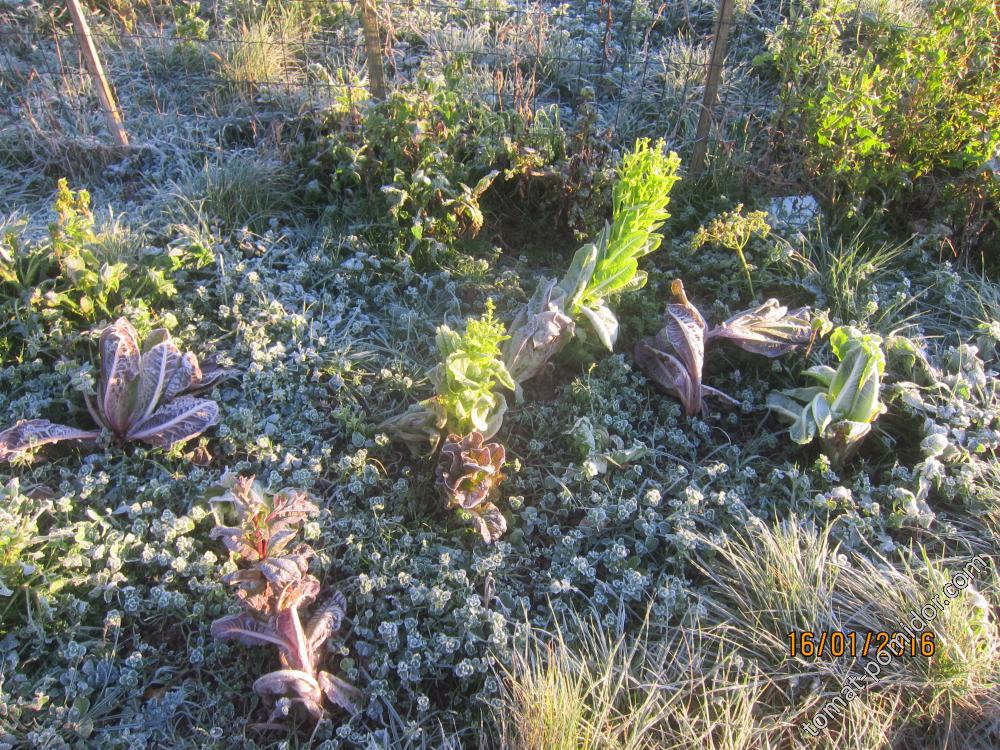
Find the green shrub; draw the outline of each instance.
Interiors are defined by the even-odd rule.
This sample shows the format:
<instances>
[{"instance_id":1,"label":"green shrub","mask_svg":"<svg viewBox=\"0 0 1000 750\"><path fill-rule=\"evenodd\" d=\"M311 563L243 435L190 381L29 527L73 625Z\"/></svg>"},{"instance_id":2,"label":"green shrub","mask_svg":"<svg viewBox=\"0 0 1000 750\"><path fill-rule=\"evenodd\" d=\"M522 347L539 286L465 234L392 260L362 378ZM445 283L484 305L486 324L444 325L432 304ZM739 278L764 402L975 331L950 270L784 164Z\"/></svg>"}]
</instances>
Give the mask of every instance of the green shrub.
<instances>
[{"instance_id":1,"label":"green shrub","mask_svg":"<svg viewBox=\"0 0 1000 750\"><path fill-rule=\"evenodd\" d=\"M26 348L29 354L37 353L45 334L68 334L67 325L78 323L90 324L113 317L125 302L153 302L176 295L172 274L186 265L203 265L211 259L210 252L199 247L150 255L140 244L141 238L118 226L111 226L101 231L96 231L88 191L71 191L65 179L60 179L54 206L56 220L49 225L47 240L29 241L14 231L7 232L0 241L0 356L20 355Z\"/></svg>"},{"instance_id":2,"label":"green shrub","mask_svg":"<svg viewBox=\"0 0 1000 750\"><path fill-rule=\"evenodd\" d=\"M456 244L477 237L485 222L481 199L498 178L509 179L561 158L565 154L557 119L553 128L532 128L525 116L512 112L497 112L479 97L468 94L456 74L421 78L413 86L397 88L384 101L373 104L362 113L349 113L345 122L330 122L331 132L305 148L304 159L310 197L337 209L339 218L365 220L394 234L402 250L422 265L436 265L453 253Z\"/></svg>"},{"instance_id":3,"label":"green shrub","mask_svg":"<svg viewBox=\"0 0 1000 750\"><path fill-rule=\"evenodd\" d=\"M991 0L934 0L924 8L914 7L906 18L893 18L887 10L866 14L856 1L820 0L805 6L799 16L779 30L772 43L783 84L783 99L789 115L797 122L806 175L832 204L853 213L866 203L899 208L906 205L929 207L952 228L960 237L968 246L987 241L983 231L995 231L1000 184L987 165L1000 148L1000 62L995 53L995 41L1000 35L1000 19Z\"/></svg>"}]
</instances>

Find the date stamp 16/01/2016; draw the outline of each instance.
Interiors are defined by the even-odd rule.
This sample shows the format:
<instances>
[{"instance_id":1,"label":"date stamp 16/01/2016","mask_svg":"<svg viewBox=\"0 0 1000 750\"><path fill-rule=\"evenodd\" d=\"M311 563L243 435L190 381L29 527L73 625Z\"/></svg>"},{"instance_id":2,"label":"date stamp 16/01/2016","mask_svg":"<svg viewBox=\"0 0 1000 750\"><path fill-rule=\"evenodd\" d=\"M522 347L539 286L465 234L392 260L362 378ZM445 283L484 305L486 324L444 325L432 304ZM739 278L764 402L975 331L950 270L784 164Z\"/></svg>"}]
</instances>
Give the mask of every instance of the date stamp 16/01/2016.
<instances>
[{"instance_id":1,"label":"date stamp 16/01/2016","mask_svg":"<svg viewBox=\"0 0 1000 750\"><path fill-rule=\"evenodd\" d=\"M864 658L886 650L894 656L933 657L935 650L934 632L928 630L918 633L893 631L866 631L862 632L848 631L793 631L788 633L789 643L789 656L811 658L838 657Z\"/></svg>"}]
</instances>

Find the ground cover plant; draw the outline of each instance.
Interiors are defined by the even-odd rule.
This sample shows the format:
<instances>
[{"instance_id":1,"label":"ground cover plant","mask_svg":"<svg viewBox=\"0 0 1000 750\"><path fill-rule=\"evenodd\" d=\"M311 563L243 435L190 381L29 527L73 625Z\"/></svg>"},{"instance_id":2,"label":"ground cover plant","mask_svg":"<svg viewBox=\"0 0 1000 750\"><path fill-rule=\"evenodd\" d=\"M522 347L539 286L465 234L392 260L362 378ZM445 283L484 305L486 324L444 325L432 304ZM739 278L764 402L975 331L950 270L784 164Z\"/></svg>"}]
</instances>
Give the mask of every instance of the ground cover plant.
<instances>
[{"instance_id":1,"label":"ground cover plant","mask_svg":"<svg viewBox=\"0 0 1000 750\"><path fill-rule=\"evenodd\" d=\"M66 18L35 3L0 4L0 303L12 324L0 330L0 424L70 425L88 439L42 447L42 432L3 435L20 456L0 465L0 747L21 748L761 748L992 748L998 746L1000 477L1000 292L988 254L962 250L986 239L996 206L979 196L978 143L963 161L933 122L950 121L968 137L991 104L981 5L849 4L829 48L819 42L828 5L738 4L705 173L687 168L717 9L714 4L377 3L391 94L381 104L369 97L356 9L349 3L91 4L90 15L135 147L123 155L104 146L87 77L75 75ZM815 94L863 84L875 60L894 97L915 66L932 67L939 83L914 92L927 119L856 113L889 146L847 162L814 138ZM834 656L789 649L836 631L863 644L866 633L912 631L932 656ZM142 426L185 398L212 404L191 429L155 435ZM900 187L906 143L935 165ZM964 218L933 196L942 185L972 201ZM930 209L947 224L912 224L906 206ZM185 397L176 387L198 370L203 393ZM937 42L961 55L938 61L928 50ZM914 13L930 37L905 35ZM806 40L821 57L789 57ZM768 115L741 117L748 97ZM62 75L43 74L61 54Z\"/></svg>"}]
</instances>

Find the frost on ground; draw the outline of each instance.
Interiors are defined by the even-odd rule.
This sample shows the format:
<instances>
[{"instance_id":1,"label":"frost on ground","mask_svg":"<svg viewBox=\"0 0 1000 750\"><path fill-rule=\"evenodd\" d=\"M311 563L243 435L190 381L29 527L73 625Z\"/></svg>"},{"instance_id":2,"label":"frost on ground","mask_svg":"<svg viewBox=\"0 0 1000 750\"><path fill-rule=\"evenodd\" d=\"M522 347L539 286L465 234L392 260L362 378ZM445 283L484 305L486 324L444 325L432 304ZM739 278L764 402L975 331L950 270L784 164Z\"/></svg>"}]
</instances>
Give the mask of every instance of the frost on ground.
<instances>
[{"instance_id":1,"label":"frost on ground","mask_svg":"<svg viewBox=\"0 0 1000 750\"><path fill-rule=\"evenodd\" d=\"M32 148L0 134L0 430L20 420L48 420L77 430L94 430L86 403L115 381L100 346L101 331L124 317L138 346L190 353L203 371L229 372L199 395L217 406L217 423L176 446L135 443L103 430L92 441L38 446L0 467L0 748L324 748L994 747L1000 593L996 566L976 579L933 624L934 659L895 659L879 682L816 738L804 731L857 664L787 655L789 631L893 630L975 555L995 556L1000 535L1000 293L989 269L947 253L940 237L834 222L824 199L804 185L742 185L738 173L754 154L714 154L710 173L700 182L683 173L686 125L655 119L689 93L675 70L617 67L592 72L603 85L581 94L575 111L551 107L575 82L554 59L579 50L600 59L601 47L585 33L594 23L572 4L530 17L546 34L534 120L481 104L497 84L479 66L450 77L444 62L442 27L461 22L471 51L495 38L529 51L525 40L496 26L489 7L472 4L460 19L400 8L396 53L424 87L407 88L380 106L349 100L346 84L321 117L234 72L294 73L280 62L206 47L199 23L252 42L285 30L361 34L347 4L331 4L317 21L189 6L161 21L169 33L147 59L165 97L230 96L219 146L206 149L204 119L158 133L153 103L143 100L141 132L150 145L121 162L86 147L67 130L17 119ZM432 374L443 365L436 336L491 314L506 327L522 316L536 289L540 324L522 335L565 329L551 281L612 217L614 167L638 136L669 134L681 152L681 181L671 191L670 216L657 251L641 259L644 287L611 299L617 338L599 336L582 314L561 349L536 358L519 397L505 389L503 423L489 441L451 442L444 458L413 456L382 422L438 393ZM250 512L239 518L243 558L211 536L224 523L214 487L255 475L263 498L290 488L309 494L280 560L249 565L264 528ZM663 14L636 3L630 50L650 46L652 61L706 53L712 6L695 2ZM212 638L212 622L245 624L246 597L269 615L297 610L274 584L308 583L301 620L290 613L273 623L330 621L324 642ZM775 97L767 72L752 72L779 14L769 4L741 6L733 39L733 87ZM472 476L502 517L504 534L482 534L456 499L474 494L454 479ZM695 315L742 344L694 347L675 344L678 328ZM681 380L658 387L631 355L646 340ZM305 47L297 59L309 76L362 75ZM798 442L766 405L775 392L814 410L790 415ZM32 2L0 10L25 35L45 17ZM51 95L0 73L5 105ZM823 449L844 421L866 425L849 453ZM617 142L605 130L616 117L608 81L626 80ZM108 55L120 85L137 53L125 47ZM49 48L10 48L25 70ZM692 384L703 381L729 398L702 402ZM170 76L197 57L207 76Z\"/></svg>"}]
</instances>

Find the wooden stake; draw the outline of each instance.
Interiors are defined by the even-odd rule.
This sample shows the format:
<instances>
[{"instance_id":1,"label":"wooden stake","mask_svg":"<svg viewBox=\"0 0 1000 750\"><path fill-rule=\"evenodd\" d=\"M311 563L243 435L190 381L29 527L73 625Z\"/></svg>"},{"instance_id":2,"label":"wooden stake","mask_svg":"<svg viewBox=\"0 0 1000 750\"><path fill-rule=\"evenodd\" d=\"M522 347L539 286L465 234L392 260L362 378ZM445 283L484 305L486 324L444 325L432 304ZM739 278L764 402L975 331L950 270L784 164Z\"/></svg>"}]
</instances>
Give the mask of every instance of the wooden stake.
<instances>
[{"instance_id":1,"label":"wooden stake","mask_svg":"<svg viewBox=\"0 0 1000 750\"><path fill-rule=\"evenodd\" d=\"M729 33L732 23L735 0L720 0L718 20L714 36L712 53L707 73L707 78L691 161L691 174L696 177L702 170L706 154L713 110L717 100L719 84L724 63Z\"/></svg>"},{"instance_id":2,"label":"wooden stake","mask_svg":"<svg viewBox=\"0 0 1000 750\"><path fill-rule=\"evenodd\" d=\"M118 146L128 147L129 143L120 112L109 84L106 78L100 58L79 0L67 0L67 5L70 12L80 46L96 89L112 135Z\"/></svg>"},{"instance_id":3,"label":"wooden stake","mask_svg":"<svg viewBox=\"0 0 1000 750\"><path fill-rule=\"evenodd\" d=\"M370 90L372 97L377 100L385 100L386 92L379 37L377 19L373 5L373 0L360 0L359 4L364 34Z\"/></svg>"}]
</instances>

